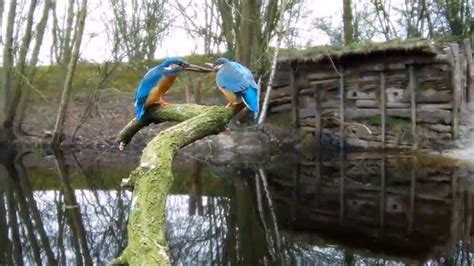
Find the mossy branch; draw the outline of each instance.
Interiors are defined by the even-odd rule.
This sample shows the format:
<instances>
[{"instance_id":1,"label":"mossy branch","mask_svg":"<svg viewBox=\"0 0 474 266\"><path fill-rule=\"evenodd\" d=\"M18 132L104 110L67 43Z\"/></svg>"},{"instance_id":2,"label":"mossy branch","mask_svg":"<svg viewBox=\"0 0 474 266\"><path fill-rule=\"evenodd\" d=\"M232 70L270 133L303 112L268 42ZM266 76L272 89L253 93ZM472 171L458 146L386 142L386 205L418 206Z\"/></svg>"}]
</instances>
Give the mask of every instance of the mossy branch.
<instances>
[{"instance_id":1,"label":"mossy branch","mask_svg":"<svg viewBox=\"0 0 474 266\"><path fill-rule=\"evenodd\" d=\"M166 196L173 181L172 166L172 160L179 149L203 137L223 131L230 120L242 107L228 108L220 106L207 106L176 104L153 110L150 114L154 121L184 121L161 132L150 141L144 149L139 167L130 174L130 178L133 182L134 187L131 210L128 225L128 245L120 257L113 261L114 264L144 265L169 265L168 247L165 235L165 206ZM122 131L121 136L132 136L146 123L138 123L132 120ZM122 137L123 141L129 137Z\"/></svg>"},{"instance_id":2,"label":"mossy branch","mask_svg":"<svg viewBox=\"0 0 474 266\"><path fill-rule=\"evenodd\" d=\"M135 118L130 121L121 131L118 136L116 142L122 146L127 145L132 139L134 135L140 131L143 127L147 126L152 123L156 124L168 121L181 122L201 114L208 111L214 107L194 104L172 104L164 107L157 107L149 110L144 117L144 121L139 121Z\"/></svg>"}]
</instances>

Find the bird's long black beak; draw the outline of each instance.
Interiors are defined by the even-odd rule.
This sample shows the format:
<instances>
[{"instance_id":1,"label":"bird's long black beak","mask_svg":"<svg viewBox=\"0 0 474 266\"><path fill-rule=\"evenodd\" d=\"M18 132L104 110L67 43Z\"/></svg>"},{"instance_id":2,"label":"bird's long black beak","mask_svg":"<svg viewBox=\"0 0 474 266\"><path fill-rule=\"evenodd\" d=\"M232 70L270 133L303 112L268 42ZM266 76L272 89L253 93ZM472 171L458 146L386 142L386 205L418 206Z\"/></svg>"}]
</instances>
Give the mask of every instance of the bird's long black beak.
<instances>
[{"instance_id":1,"label":"bird's long black beak","mask_svg":"<svg viewBox=\"0 0 474 266\"><path fill-rule=\"evenodd\" d=\"M202 73L206 73L213 72L213 69L208 68L195 65L191 64L189 64L183 67L183 69L187 71L198 72Z\"/></svg>"},{"instance_id":2,"label":"bird's long black beak","mask_svg":"<svg viewBox=\"0 0 474 266\"><path fill-rule=\"evenodd\" d=\"M210 67L211 67L214 72L217 72L217 70L216 66L212 63L206 63L204 64Z\"/></svg>"}]
</instances>

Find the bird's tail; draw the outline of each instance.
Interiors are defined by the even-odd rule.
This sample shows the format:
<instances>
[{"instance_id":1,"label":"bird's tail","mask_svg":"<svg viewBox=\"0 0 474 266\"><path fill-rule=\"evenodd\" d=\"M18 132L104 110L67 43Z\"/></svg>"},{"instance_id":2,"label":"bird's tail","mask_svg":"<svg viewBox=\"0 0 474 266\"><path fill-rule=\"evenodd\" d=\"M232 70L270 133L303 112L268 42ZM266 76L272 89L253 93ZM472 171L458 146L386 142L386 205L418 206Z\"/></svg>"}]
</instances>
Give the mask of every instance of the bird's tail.
<instances>
[{"instance_id":1,"label":"bird's tail","mask_svg":"<svg viewBox=\"0 0 474 266\"><path fill-rule=\"evenodd\" d=\"M242 94L242 97L243 101L247 107L252 113L255 120L258 116L259 110L259 105L258 92L256 88L249 88L245 90L244 90Z\"/></svg>"},{"instance_id":2,"label":"bird's tail","mask_svg":"<svg viewBox=\"0 0 474 266\"><path fill-rule=\"evenodd\" d=\"M145 112L144 104L137 101L135 103L135 115L138 120L142 120L141 119L143 116Z\"/></svg>"}]
</instances>

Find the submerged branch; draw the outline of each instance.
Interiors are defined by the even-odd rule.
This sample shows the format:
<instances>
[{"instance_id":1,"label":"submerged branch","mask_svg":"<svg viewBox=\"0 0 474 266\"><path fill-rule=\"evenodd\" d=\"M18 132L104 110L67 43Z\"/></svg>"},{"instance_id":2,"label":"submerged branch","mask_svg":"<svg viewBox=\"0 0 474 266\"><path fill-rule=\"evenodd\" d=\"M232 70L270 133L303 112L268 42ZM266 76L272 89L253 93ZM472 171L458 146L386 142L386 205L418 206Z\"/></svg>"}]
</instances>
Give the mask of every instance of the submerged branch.
<instances>
[{"instance_id":1,"label":"submerged branch","mask_svg":"<svg viewBox=\"0 0 474 266\"><path fill-rule=\"evenodd\" d=\"M120 257L111 263L118 264L141 265L165 265L170 264L167 242L165 236L165 206L166 196L173 181L173 176L171 168L173 158L180 148L206 136L218 133L223 130L231 119L242 107L240 106L232 109L219 106L205 106L186 104L177 104L155 109L151 112L152 122L175 121L184 121L161 132L149 142L143 151L139 167L129 175L134 187L131 210L128 226L128 245ZM120 134L119 142L129 141L134 134L147 123L131 121Z\"/></svg>"}]
</instances>

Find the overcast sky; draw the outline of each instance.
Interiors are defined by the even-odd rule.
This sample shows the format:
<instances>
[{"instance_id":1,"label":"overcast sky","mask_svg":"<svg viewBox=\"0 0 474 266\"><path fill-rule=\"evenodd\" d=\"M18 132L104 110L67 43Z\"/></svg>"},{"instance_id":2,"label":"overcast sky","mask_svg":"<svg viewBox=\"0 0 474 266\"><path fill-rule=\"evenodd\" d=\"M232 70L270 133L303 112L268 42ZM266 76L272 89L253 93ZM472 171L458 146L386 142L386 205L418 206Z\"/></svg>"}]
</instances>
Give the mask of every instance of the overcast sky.
<instances>
[{"instance_id":1,"label":"overcast sky","mask_svg":"<svg viewBox=\"0 0 474 266\"><path fill-rule=\"evenodd\" d=\"M86 22L83 42L81 52L81 58L90 61L102 61L110 58L110 43L107 39L107 31L104 21L112 19L112 15L108 4L108 0L100 1L89 1L89 12ZM310 23L315 17L333 16L334 18L341 19L342 1L307 0L308 17L298 22L298 26L303 34L297 40L298 44L303 45L309 44L314 45L325 44L329 42L328 37L311 28ZM197 43L186 34L185 30L178 27L172 27L169 33L158 47L156 53L156 58L162 58L168 56L182 56L194 53L202 53L203 49L200 43ZM49 64L50 48L52 42L49 31L45 38L41 53L41 64ZM58 6L58 13L65 13L66 6ZM179 16L173 23L176 25L182 25ZM65 1L58 1L58 5L65 5ZM193 0L193 3L198 1Z\"/></svg>"}]
</instances>

